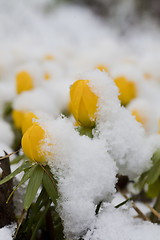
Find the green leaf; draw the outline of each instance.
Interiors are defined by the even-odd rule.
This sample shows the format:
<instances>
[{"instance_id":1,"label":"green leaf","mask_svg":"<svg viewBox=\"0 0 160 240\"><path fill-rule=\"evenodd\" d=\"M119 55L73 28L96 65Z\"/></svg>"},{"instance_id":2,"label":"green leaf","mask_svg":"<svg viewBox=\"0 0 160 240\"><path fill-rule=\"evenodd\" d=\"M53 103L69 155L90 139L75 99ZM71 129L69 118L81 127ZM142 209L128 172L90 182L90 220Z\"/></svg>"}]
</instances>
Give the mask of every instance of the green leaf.
<instances>
[{"instance_id":1,"label":"green leaf","mask_svg":"<svg viewBox=\"0 0 160 240\"><path fill-rule=\"evenodd\" d=\"M35 166L32 167L28 169L27 169L22 178L18 185L16 186L9 196L6 203L10 202L9 201L9 200L13 194L18 188L19 187L29 179L32 174L34 170Z\"/></svg>"},{"instance_id":2,"label":"green leaf","mask_svg":"<svg viewBox=\"0 0 160 240\"><path fill-rule=\"evenodd\" d=\"M159 149L153 154L152 158L153 164L156 164L159 160L160 162L160 149Z\"/></svg>"},{"instance_id":3,"label":"green leaf","mask_svg":"<svg viewBox=\"0 0 160 240\"><path fill-rule=\"evenodd\" d=\"M42 213L36 225L32 234L32 236L30 240L34 240L36 238L36 234L38 230L42 224L46 215L48 210L49 210L50 204L49 202L48 204L45 208L45 209Z\"/></svg>"},{"instance_id":4,"label":"green leaf","mask_svg":"<svg viewBox=\"0 0 160 240\"><path fill-rule=\"evenodd\" d=\"M42 207L46 205L47 204L48 204L49 199L47 193L46 195L46 191L43 187L41 191L41 192L38 197L35 203L36 204L32 204L30 209L28 210L30 211L26 227L26 232L28 232L28 234L31 230L32 227L33 229L35 218L40 211Z\"/></svg>"},{"instance_id":5,"label":"green leaf","mask_svg":"<svg viewBox=\"0 0 160 240\"><path fill-rule=\"evenodd\" d=\"M159 195L160 191L160 179L158 178L154 183L148 186L148 190L146 194L147 194L148 197L153 198L157 197Z\"/></svg>"},{"instance_id":6,"label":"green leaf","mask_svg":"<svg viewBox=\"0 0 160 240\"><path fill-rule=\"evenodd\" d=\"M33 167L32 166L31 162L27 161L28 162L25 162L12 173L10 174L0 181L0 185L10 180L18 174L26 169L31 168L29 167Z\"/></svg>"},{"instance_id":7,"label":"green leaf","mask_svg":"<svg viewBox=\"0 0 160 240\"><path fill-rule=\"evenodd\" d=\"M78 126L76 129L79 133L81 137L82 136L84 135L87 136L92 139L93 137L93 136L92 132L93 128L90 128Z\"/></svg>"},{"instance_id":8,"label":"green leaf","mask_svg":"<svg viewBox=\"0 0 160 240\"><path fill-rule=\"evenodd\" d=\"M147 182L149 185L152 184L159 178L160 174L160 159L157 161L156 162L152 167L149 172L148 176L147 177Z\"/></svg>"},{"instance_id":9,"label":"green leaf","mask_svg":"<svg viewBox=\"0 0 160 240\"><path fill-rule=\"evenodd\" d=\"M43 181L43 185L49 196L55 205L57 205L58 194L55 182L54 180L52 181L51 179L52 178L53 179L53 178L50 172L49 171L47 175L47 173L45 172L44 171ZM48 174L50 175L52 177L51 178L49 177Z\"/></svg>"},{"instance_id":10,"label":"green leaf","mask_svg":"<svg viewBox=\"0 0 160 240\"><path fill-rule=\"evenodd\" d=\"M122 206L128 202L129 201L133 200L133 197L130 198L126 199L128 200L125 200L114 207L117 208L118 208Z\"/></svg>"},{"instance_id":11,"label":"green leaf","mask_svg":"<svg viewBox=\"0 0 160 240\"><path fill-rule=\"evenodd\" d=\"M11 165L19 163L22 159L26 159L27 157L23 154L21 155L20 155L14 158L10 163Z\"/></svg>"},{"instance_id":12,"label":"green leaf","mask_svg":"<svg viewBox=\"0 0 160 240\"><path fill-rule=\"evenodd\" d=\"M37 165L34 170L30 178L30 181L29 181L27 189L24 200L24 209L27 210L30 206L35 197L38 190L42 182L44 170L42 169L40 165Z\"/></svg>"},{"instance_id":13,"label":"green leaf","mask_svg":"<svg viewBox=\"0 0 160 240\"><path fill-rule=\"evenodd\" d=\"M143 189L145 184L146 184L146 181L148 174L149 171L145 172L140 176L141 177L137 180L139 181L133 186L138 187L139 190L142 190Z\"/></svg>"}]
</instances>

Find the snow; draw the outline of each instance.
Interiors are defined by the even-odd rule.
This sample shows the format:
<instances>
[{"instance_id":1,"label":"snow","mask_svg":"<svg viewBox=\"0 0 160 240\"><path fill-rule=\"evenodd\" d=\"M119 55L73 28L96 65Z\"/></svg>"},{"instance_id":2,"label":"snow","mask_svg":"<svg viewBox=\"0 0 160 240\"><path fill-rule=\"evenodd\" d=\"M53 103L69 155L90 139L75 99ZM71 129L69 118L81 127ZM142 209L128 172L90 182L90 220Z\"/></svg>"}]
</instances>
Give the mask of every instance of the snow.
<instances>
[{"instance_id":1,"label":"snow","mask_svg":"<svg viewBox=\"0 0 160 240\"><path fill-rule=\"evenodd\" d=\"M15 224L11 224L13 225L6 226L0 229L0 239L10 240L14 239L12 237L14 233L16 225L15 227Z\"/></svg>"},{"instance_id":2,"label":"snow","mask_svg":"<svg viewBox=\"0 0 160 240\"><path fill-rule=\"evenodd\" d=\"M80 235L90 227L95 217L95 213L96 205L101 201L110 201L115 190L114 186L116 181L116 173L117 169L113 160L107 152L104 140L91 139L85 136L80 136L74 129L72 124L66 119L61 119L61 118L54 121L42 123L41 124L52 139L52 154L49 158L48 162L52 172L58 181L58 189L60 196L58 203L58 211L64 222L64 230L67 235L74 235L72 236ZM46 143L47 145L50 141L49 139ZM43 146L46 150L47 147Z\"/></svg>"},{"instance_id":3,"label":"snow","mask_svg":"<svg viewBox=\"0 0 160 240\"><path fill-rule=\"evenodd\" d=\"M0 142L2 142L7 145L10 146L12 145L14 137L14 135L12 131L11 127L7 122L2 119L0 119Z\"/></svg>"},{"instance_id":4,"label":"snow","mask_svg":"<svg viewBox=\"0 0 160 240\"><path fill-rule=\"evenodd\" d=\"M156 25L152 29L152 33L144 27L144 31L137 29L128 30L128 34L121 36L118 29L108 22L97 17L87 9L70 5L64 5L52 9L52 0L17 1L7 0L0 0L0 16L1 40L0 49L1 53L0 68L0 155L4 155L3 151L12 152L11 145L13 141L13 134L8 123L4 121L2 116L5 104L9 101L13 101L13 108L24 112L31 111L38 116L38 122L46 130L46 137L42 147L52 154L46 156L51 170L58 182L59 197L57 210L63 220L65 236L69 239L78 239L83 235L85 240L109 240L122 239L145 240L153 238L158 240L160 231L158 225L133 219L128 205L119 209L114 209L116 173L128 175L131 180L138 177L142 173L150 168L152 155L160 146L160 136L158 132L158 123L160 116L159 104L160 100L160 79L159 66L160 60L159 31ZM95 138L91 139L85 136L80 136L74 128L73 117L66 118L60 114L68 109L70 84L79 79L88 79L91 90L98 96L98 110L96 114L96 129L92 131ZM124 76L135 83L137 91L137 98L130 103L126 108L122 107L118 98L118 89L113 80L119 76ZM16 74L20 71L27 71L34 80L34 89L17 95L15 84ZM137 122L131 113L133 109L140 111L147 120L146 127ZM0 238L11 239L12 231L6 227L0 230ZM14 204L21 207L24 189L22 187ZM104 64L109 70L109 74L95 69L98 64ZM96 206L101 201L105 202L99 214L95 215ZM53 56L52 60L45 59L47 55ZM47 81L44 77L45 73L50 77Z\"/></svg>"},{"instance_id":5,"label":"snow","mask_svg":"<svg viewBox=\"0 0 160 240\"><path fill-rule=\"evenodd\" d=\"M153 238L157 240L159 239L160 229L158 225L147 222L140 220L133 219L133 217L129 215L127 211L119 209L115 209L113 206L108 204L98 216L93 225L92 229L88 231L88 232L84 238L84 240L104 240L108 239L110 240L114 240L118 238L120 240L142 240L144 239L149 240Z\"/></svg>"}]
</instances>

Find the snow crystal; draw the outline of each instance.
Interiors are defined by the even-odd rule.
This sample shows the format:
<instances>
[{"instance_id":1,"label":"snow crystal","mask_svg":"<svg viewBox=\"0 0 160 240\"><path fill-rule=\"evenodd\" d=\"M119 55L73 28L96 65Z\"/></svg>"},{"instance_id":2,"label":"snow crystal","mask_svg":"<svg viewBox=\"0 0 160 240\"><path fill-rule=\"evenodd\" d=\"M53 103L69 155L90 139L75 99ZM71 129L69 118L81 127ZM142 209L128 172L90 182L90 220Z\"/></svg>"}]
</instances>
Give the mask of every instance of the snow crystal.
<instances>
[{"instance_id":1,"label":"snow crystal","mask_svg":"<svg viewBox=\"0 0 160 240\"><path fill-rule=\"evenodd\" d=\"M52 99L52 98L46 91L41 88L38 88L33 90L24 92L17 96L15 100L14 99L13 107L15 110L19 110L25 112L25 111L29 111L33 112L38 111L43 112L47 114L55 116L58 114L58 110L57 107Z\"/></svg>"},{"instance_id":2,"label":"snow crystal","mask_svg":"<svg viewBox=\"0 0 160 240\"><path fill-rule=\"evenodd\" d=\"M118 238L120 240L145 240L143 239L149 240L153 238L153 239L158 240L159 238L160 233L160 229L158 225L157 224L153 224L149 222L145 222L140 220L136 220L125 211L120 209L115 209L112 205L108 205L99 214L91 230L90 229L84 238L84 240L114 240Z\"/></svg>"},{"instance_id":3,"label":"snow crystal","mask_svg":"<svg viewBox=\"0 0 160 240\"><path fill-rule=\"evenodd\" d=\"M13 239L13 235L16 227L14 223L13 225L6 226L0 229L0 239L11 240Z\"/></svg>"},{"instance_id":4,"label":"snow crystal","mask_svg":"<svg viewBox=\"0 0 160 240\"><path fill-rule=\"evenodd\" d=\"M95 216L96 205L101 201L110 201L115 190L114 187L116 180L116 167L114 162L106 150L105 141L98 139L91 139L85 136L80 136L74 129L72 124L67 119L57 119L57 120L50 122L44 124L48 132L53 137L53 153L52 157L48 162L51 168L52 173L58 178L58 188L60 196L58 203L58 211L64 222L64 230L67 236L78 236L85 232L91 225L94 220Z\"/></svg>"},{"instance_id":5,"label":"snow crystal","mask_svg":"<svg viewBox=\"0 0 160 240\"><path fill-rule=\"evenodd\" d=\"M5 121L1 119L0 120L0 142L2 142L7 145L10 146L11 146L11 145L13 142L14 137L13 133L11 129L11 126Z\"/></svg>"},{"instance_id":6,"label":"snow crystal","mask_svg":"<svg viewBox=\"0 0 160 240\"><path fill-rule=\"evenodd\" d=\"M128 110L123 107L121 107L118 98L118 90L114 83L112 79L108 77L107 73L96 70L94 71L81 74L81 79L88 79L90 84L91 88L94 92L99 98L98 102L97 121L97 127L98 137L106 140L107 149L116 162L119 169L119 173L123 175L128 175L131 179L137 176L150 167L150 160L153 153L150 145L150 141L146 138L145 133L143 128L134 118Z\"/></svg>"}]
</instances>

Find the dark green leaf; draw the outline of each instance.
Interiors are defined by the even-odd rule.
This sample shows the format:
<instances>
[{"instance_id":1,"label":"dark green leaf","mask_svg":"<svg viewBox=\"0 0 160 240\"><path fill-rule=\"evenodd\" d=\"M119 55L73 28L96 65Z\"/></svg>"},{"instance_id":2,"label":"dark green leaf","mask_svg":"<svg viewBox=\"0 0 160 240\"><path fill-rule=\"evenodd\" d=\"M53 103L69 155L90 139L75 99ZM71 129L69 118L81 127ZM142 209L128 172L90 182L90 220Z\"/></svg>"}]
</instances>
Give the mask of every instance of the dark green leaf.
<instances>
[{"instance_id":1,"label":"dark green leaf","mask_svg":"<svg viewBox=\"0 0 160 240\"><path fill-rule=\"evenodd\" d=\"M34 171L31 176L30 179L27 189L24 200L24 209L27 210L30 206L35 197L38 190L42 182L44 170L42 169L40 165L37 165L34 170Z\"/></svg>"},{"instance_id":2,"label":"dark green leaf","mask_svg":"<svg viewBox=\"0 0 160 240\"><path fill-rule=\"evenodd\" d=\"M153 198L157 197L159 195L160 191L160 179L158 178L154 183L148 186L148 190L146 194L147 194L148 197Z\"/></svg>"},{"instance_id":3,"label":"dark green leaf","mask_svg":"<svg viewBox=\"0 0 160 240\"><path fill-rule=\"evenodd\" d=\"M159 178L160 174L160 161L156 161L156 162L152 167L149 172L148 176L147 177L147 182L148 184L152 184Z\"/></svg>"},{"instance_id":4,"label":"dark green leaf","mask_svg":"<svg viewBox=\"0 0 160 240\"><path fill-rule=\"evenodd\" d=\"M136 188L137 186L139 190L142 190L143 189L145 184L146 184L146 180L148 175L148 171L146 172L144 172L140 177L138 181L135 185Z\"/></svg>"},{"instance_id":5,"label":"dark green leaf","mask_svg":"<svg viewBox=\"0 0 160 240\"><path fill-rule=\"evenodd\" d=\"M22 155L20 155L14 158L10 163L11 165L19 163L22 159L26 159L26 157L23 153Z\"/></svg>"},{"instance_id":6,"label":"dark green leaf","mask_svg":"<svg viewBox=\"0 0 160 240\"><path fill-rule=\"evenodd\" d=\"M8 203L9 200L13 194L18 188L19 187L29 179L32 174L34 170L35 166L34 166L31 168L27 169L22 178L18 185L17 185L11 193L9 197L8 198L6 203Z\"/></svg>"},{"instance_id":7,"label":"dark green leaf","mask_svg":"<svg viewBox=\"0 0 160 240\"><path fill-rule=\"evenodd\" d=\"M160 149L159 149L153 154L152 158L153 164L156 164L159 160L160 162Z\"/></svg>"},{"instance_id":8,"label":"dark green leaf","mask_svg":"<svg viewBox=\"0 0 160 240\"><path fill-rule=\"evenodd\" d=\"M133 198L128 198L130 199L125 200L119 204L114 207L117 208L118 208L122 206L128 202L129 201L133 200Z\"/></svg>"},{"instance_id":9,"label":"dark green leaf","mask_svg":"<svg viewBox=\"0 0 160 240\"><path fill-rule=\"evenodd\" d=\"M79 132L80 136L85 135L89 137L89 138L93 138L93 136L92 132L93 128L90 128L78 126L78 127L75 129Z\"/></svg>"},{"instance_id":10,"label":"dark green leaf","mask_svg":"<svg viewBox=\"0 0 160 240\"><path fill-rule=\"evenodd\" d=\"M46 215L48 210L50 206L50 204L49 202L45 209L42 213L40 217L39 216L39 220L36 225L32 234L32 236L30 240L34 240L36 238L36 234L38 230L42 224Z\"/></svg>"},{"instance_id":11,"label":"dark green leaf","mask_svg":"<svg viewBox=\"0 0 160 240\"><path fill-rule=\"evenodd\" d=\"M31 162L28 161L24 163L19 167L12 173L10 174L0 181L0 185L10 180L18 174L26 169L30 168L32 166Z\"/></svg>"},{"instance_id":12,"label":"dark green leaf","mask_svg":"<svg viewBox=\"0 0 160 240\"><path fill-rule=\"evenodd\" d=\"M28 219L26 227L26 232L28 232L29 233L34 224L35 218L40 211L43 206L47 206L45 205L48 204L49 199L48 198L48 194L47 196L46 192L44 188L42 188L41 192L38 197L35 203L36 204L32 204L30 209L30 213Z\"/></svg>"},{"instance_id":13,"label":"dark green leaf","mask_svg":"<svg viewBox=\"0 0 160 240\"><path fill-rule=\"evenodd\" d=\"M53 180L53 178L50 172L48 172L48 174L45 172L44 171L43 181L43 185L47 192L49 196L55 205L57 204L57 203L58 194L56 186L54 179L52 182L51 177ZM49 173L50 177L48 176Z\"/></svg>"}]
</instances>

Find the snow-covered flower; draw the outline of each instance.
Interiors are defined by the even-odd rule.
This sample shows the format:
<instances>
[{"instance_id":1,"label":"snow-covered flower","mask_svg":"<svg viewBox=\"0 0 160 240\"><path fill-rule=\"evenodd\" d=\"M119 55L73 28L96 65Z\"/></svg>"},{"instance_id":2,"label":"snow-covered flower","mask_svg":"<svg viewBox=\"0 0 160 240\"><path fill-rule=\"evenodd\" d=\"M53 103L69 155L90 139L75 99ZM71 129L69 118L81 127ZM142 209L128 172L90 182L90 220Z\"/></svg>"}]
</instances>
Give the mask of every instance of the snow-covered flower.
<instances>
[{"instance_id":1,"label":"snow-covered flower","mask_svg":"<svg viewBox=\"0 0 160 240\"><path fill-rule=\"evenodd\" d=\"M127 105L130 101L136 97L137 93L136 87L135 83L129 80L126 77L122 76L121 76L116 78L115 77L114 81L117 86L119 89L119 94L120 92L119 98L121 102L123 105Z\"/></svg>"},{"instance_id":2,"label":"snow-covered flower","mask_svg":"<svg viewBox=\"0 0 160 240\"><path fill-rule=\"evenodd\" d=\"M24 115L22 125L22 133L24 134L28 128L32 126L33 122L34 119L38 119L36 115L34 113L30 112L26 112Z\"/></svg>"},{"instance_id":3,"label":"snow-covered flower","mask_svg":"<svg viewBox=\"0 0 160 240\"><path fill-rule=\"evenodd\" d=\"M16 78L16 89L18 94L19 94L24 91L28 91L34 88L34 85L33 80L29 73L25 71L20 71L22 72L17 73Z\"/></svg>"},{"instance_id":4,"label":"snow-covered flower","mask_svg":"<svg viewBox=\"0 0 160 240\"><path fill-rule=\"evenodd\" d=\"M26 155L31 161L36 162L44 163L46 160L46 156L50 154L48 151L44 151L43 146L43 144L45 144L46 133L44 129L36 122L25 132L25 133L22 138L22 146L23 150Z\"/></svg>"},{"instance_id":5,"label":"snow-covered flower","mask_svg":"<svg viewBox=\"0 0 160 240\"><path fill-rule=\"evenodd\" d=\"M96 117L95 114L97 110L97 105L98 97L93 93L88 84L90 82L87 80L77 80L71 87L70 91L71 105L70 103L71 110L76 120L81 126L88 127L92 127L95 125L95 121Z\"/></svg>"},{"instance_id":6,"label":"snow-covered flower","mask_svg":"<svg viewBox=\"0 0 160 240\"><path fill-rule=\"evenodd\" d=\"M12 116L14 124L15 125L17 129L21 129L22 127L23 120L24 116L24 112L20 110L13 110L12 112Z\"/></svg>"}]
</instances>

